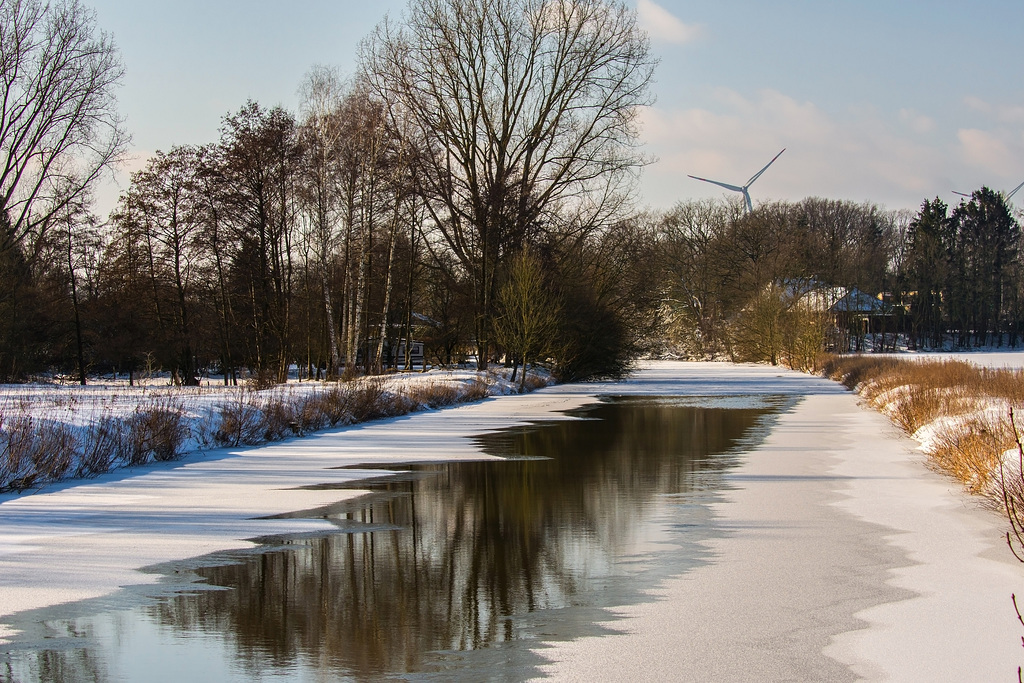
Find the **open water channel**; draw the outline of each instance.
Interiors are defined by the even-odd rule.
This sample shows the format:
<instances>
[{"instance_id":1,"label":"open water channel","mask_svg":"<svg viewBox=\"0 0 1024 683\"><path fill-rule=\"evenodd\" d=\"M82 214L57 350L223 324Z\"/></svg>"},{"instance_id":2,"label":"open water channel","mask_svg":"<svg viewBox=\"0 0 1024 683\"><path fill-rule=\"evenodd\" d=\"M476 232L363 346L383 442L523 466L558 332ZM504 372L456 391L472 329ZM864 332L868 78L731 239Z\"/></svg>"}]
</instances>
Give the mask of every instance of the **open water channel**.
<instances>
[{"instance_id":1,"label":"open water channel","mask_svg":"<svg viewBox=\"0 0 1024 683\"><path fill-rule=\"evenodd\" d=\"M537 675L547 642L606 633L616 629L613 607L647 601L660 581L710 560L700 541L722 534L708 505L718 498L737 456L761 440L788 399L777 397L632 397L609 397L572 413L577 418L518 427L479 437L480 449L503 460L361 467L379 472L345 486L370 492L329 507L294 514L331 519L337 530L312 536L261 539L259 549L211 556L151 569L164 575L160 586L128 589L112 597L23 614L12 624L24 632L13 644L0 645L0 681L298 681L408 679L521 680Z\"/></svg>"}]
</instances>

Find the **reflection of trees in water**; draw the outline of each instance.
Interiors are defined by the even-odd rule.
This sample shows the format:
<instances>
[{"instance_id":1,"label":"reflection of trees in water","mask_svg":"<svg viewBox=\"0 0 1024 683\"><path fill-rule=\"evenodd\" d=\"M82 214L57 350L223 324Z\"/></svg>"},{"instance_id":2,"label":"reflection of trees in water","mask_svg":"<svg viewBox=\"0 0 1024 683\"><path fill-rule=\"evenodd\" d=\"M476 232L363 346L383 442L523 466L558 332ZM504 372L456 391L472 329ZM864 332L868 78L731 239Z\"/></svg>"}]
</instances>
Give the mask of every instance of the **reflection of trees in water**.
<instances>
[{"instance_id":1,"label":"reflection of trees in water","mask_svg":"<svg viewBox=\"0 0 1024 683\"><path fill-rule=\"evenodd\" d=\"M0 654L0 680L4 683L18 683L22 681L37 681L41 683L99 683L111 680L103 659L92 648L80 646L63 649L52 649L33 652L27 657L16 657L14 662ZM93 635L90 628L80 628L74 621L61 625L57 625L58 632L51 634L51 637L79 639L91 639Z\"/></svg>"},{"instance_id":2,"label":"reflection of trees in water","mask_svg":"<svg viewBox=\"0 0 1024 683\"><path fill-rule=\"evenodd\" d=\"M763 411L706 409L627 401L591 408L586 415L600 420L555 422L539 428L510 430L481 439L484 450L553 459L441 464L413 468L429 476L381 483L372 495L354 500L348 517L359 522L400 527L365 533L347 533L296 543L294 549L265 553L239 564L198 570L211 584L234 589L180 596L153 608L162 624L220 632L235 640L244 661L288 666L301 656L325 666L365 675L389 671L417 670L428 651L473 649L515 637L510 616L579 602L594 580L606 576L618 552L629 544L657 494L690 491L695 472L714 466L704 456L729 450L754 425Z\"/></svg>"}]
</instances>

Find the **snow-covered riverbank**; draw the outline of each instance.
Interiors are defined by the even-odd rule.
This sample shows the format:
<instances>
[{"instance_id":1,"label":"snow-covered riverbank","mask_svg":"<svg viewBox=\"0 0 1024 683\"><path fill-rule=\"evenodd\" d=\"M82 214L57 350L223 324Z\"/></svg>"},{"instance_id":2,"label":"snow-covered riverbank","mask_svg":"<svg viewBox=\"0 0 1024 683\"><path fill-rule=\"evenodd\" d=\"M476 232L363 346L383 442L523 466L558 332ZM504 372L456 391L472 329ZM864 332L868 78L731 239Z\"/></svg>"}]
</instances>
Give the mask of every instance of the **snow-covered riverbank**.
<instances>
[{"instance_id":1,"label":"snow-covered riverbank","mask_svg":"<svg viewBox=\"0 0 1024 683\"><path fill-rule=\"evenodd\" d=\"M0 500L0 618L22 610L111 593L120 586L153 582L158 577L137 571L145 566L243 546L257 536L326 529L327 522L307 519L265 519L269 515L324 506L359 493L298 487L369 477L375 471L334 468L358 463L481 458L469 436L527 421L564 417L561 412L592 401L597 394L708 395L787 394L799 397L794 407L779 418L770 436L727 476L733 487L714 508L727 537L710 542L715 561L666 583L655 602L628 608L612 626L624 634L564 643L542 650L558 679L814 680L881 679L906 680L993 680L1011 677L1022 650L1009 593L1024 587L1024 571L1001 545L1002 520L959 493L957 484L928 471L919 452L879 415L857 405L856 397L832 382L765 366L662 362L649 364L627 382L556 386L526 395L497 398L449 410L419 413L257 448L214 451L179 463L117 473L83 484L62 486L37 495Z\"/></svg>"},{"instance_id":2,"label":"snow-covered riverbank","mask_svg":"<svg viewBox=\"0 0 1024 683\"><path fill-rule=\"evenodd\" d=\"M1012 558L1002 538L1004 519L961 492L959 483L928 470L921 452L881 415L857 404L856 395L832 392L829 383L813 385L809 379L803 399L779 419L768 438L725 477L734 487L714 509L729 536L708 542L715 560L666 583L653 602L622 609L622 619L608 625L623 635L559 643L544 653L554 661L545 671L557 680L830 681L859 680L925 681L1012 680L1024 655L1019 643L1024 630L1016 620L1010 595L1024 589L1024 567ZM723 375L743 374L744 368L725 368Z\"/></svg>"},{"instance_id":3,"label":"snow-covered riverbank","mask_svg":"<svg viewBox=\"0 0 1024 683\"><path fill-rule=\"evenodd\" d=\"M546 385L551 380L547 374L520 375L521 385L516 384L509 369L500 367L484 372L439 369L365 377L348 382L293 382L257 390L247 385L176 387L158 381L129 387L126 383L78 385L33 384L0 386L0 493L31 491L59 481L87 478L126 466L146 465L151 460L170 461L191 453L222 447L252 446L336 427L513 393Z\"/></svg>"}]
</instances>

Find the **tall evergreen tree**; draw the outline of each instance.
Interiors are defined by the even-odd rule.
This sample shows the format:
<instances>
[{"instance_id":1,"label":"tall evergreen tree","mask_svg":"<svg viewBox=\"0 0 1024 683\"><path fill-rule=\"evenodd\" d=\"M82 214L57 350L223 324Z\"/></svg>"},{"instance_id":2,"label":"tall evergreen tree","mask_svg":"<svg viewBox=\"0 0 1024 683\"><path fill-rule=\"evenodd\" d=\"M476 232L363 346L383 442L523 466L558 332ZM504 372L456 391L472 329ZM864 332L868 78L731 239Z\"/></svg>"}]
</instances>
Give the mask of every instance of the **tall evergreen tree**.
<instances>
[{"instance_id":1,"label":"tall evergreen tree","mask_svg":"<svg viewBox=\"0 0 1024 683\"><path fill-rule=\"evenodd\" d=\"M921 210L910 226L908 237L909 246L905 266L905 287L911 294L911 337L913 346L938 348L941 344L944 329L943 312L943 293L948 291L946 281L949 268L949 252L947 245L949 227L948 206L938 198L922 203Z\"/></svg>"}]
</instances>

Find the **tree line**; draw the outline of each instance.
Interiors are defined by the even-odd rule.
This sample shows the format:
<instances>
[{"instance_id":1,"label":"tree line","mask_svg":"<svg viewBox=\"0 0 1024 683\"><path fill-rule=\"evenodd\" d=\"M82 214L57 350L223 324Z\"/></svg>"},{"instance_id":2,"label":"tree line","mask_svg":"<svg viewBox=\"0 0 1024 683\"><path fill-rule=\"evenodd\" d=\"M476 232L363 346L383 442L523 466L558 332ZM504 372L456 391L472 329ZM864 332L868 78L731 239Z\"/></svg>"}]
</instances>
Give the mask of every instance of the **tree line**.
<instances>
[{"instance_id":1,"label":"tree line","mask_svg":"<svg viewBox=\"0 0 1024 683\"><path fill-rule=\"evenodd\" d=\"M305 76L298 112L250 101L223 117L218 140L159 151L135 174L108 218L92 215L92 192L102 174L122 159L129 141L112 97L123 70L112 42L78 1L2 0L0 4L0 162L0 380L12 381L50 370L71 374L84 383L90 373L170 372L175 383L194 386L206 374L231 384L243 376L268 385L290 377L328 378L412 367L412 339L424 343L426 362L524 365L544 361L562 380L617 375L644 352L808 365L837 335L864 335L810 302L826 288L883 296L885 308L871 323L883 347L1018 343L1021 318L1020 226L1003 196L984 187L952 209L936 198L916 213L823 198L764 203L752 211L737 201L688 201L660 214L635 211L635 178L647 160L638 150L637 114L650 99L654 59L633 10L613 0L412 0L400 22L385 21L360 45L358 70L345 80L332 68L316 67Z\"/></svg>"},{"instance_id":2,"label":"tree line","mask_svg":"<svg viewBox=\"0 0 1024 683\"><path fill-rule=\"evenodd\" d=\"M908 229L899 296L909 305L906 327L910 345L919 348L940 348L947 343L956 347L1018 345L1024 319L1024 273L1021 262L1021 230L1017 219L1003 195L984 186L952 209L938 198L925 202Z\"/></svg>"},{"instance_id":3,"label":"tree line","mask_svg":"<svg viewBox=\"0 0 1024 683\"><path fill-rule=\"evenodd\" d=\"M107 221L90 214L89 192L100 172L124 153L127 142L111 98L122 69L109 39L96 28L94 16L74 0L49 5L29 0L3 3L2 24L16 28L1 36L6 91L44 110L34 79L67 84L88 69L107 71L74 92L80 103L95 102L100 115L70 124L84 140L40 172L39 193L14 174L3 178L11 190L0 201L0 279L0 379L12 380L49 368L72 372L84 383L89 372L137 373L162 367L181 385L195 384L206 371L233 382L243 373L268 383L283 381L296 366L302 376L325 377L411 366L409 339L422 339L430 363L448 363L472 358L480 369L500 359L518 366L543 357L566 379L620 372L647 337L643 311L651 295L632 265L644 249L629 204L635 172L645 161L636 149L636 115L646 102L654 62L633 10L618 2L563 0L413 0L400 25L386 21L362 44L358 72L346 81L329 68L314 68L306 78L299 112L249 102L223 118L219 140L158 152L136 173ZM95 150L102 152L88 169L79 161ZM36 148L62 133L51 125ZM65 188L58 167L76 180ZM0 125L3 141L18 132ZM54 35L66 26L72 41ZM9 167L16 154L5 147Z\"/></svg>"},{"instance_id":4,"label":"tree line","mask_svg":"<svg viewBox=\"0 0 1024 683\"><path fill-rule=\"evenodd\" d=\"M1018 220L1004 196L984 186L951 209L938 198L924 201L919 211L889 211L873 204L815 198L794 202L768 202L747 213L739 202L685 201L654 220L664 288L663 309L669 348L692 358L716 358L812 366L821 351L876 350L958 348L1019 344L1024 314L1024 273L1021 268L1021 233Z\"/></svg>"}]
</instances>

